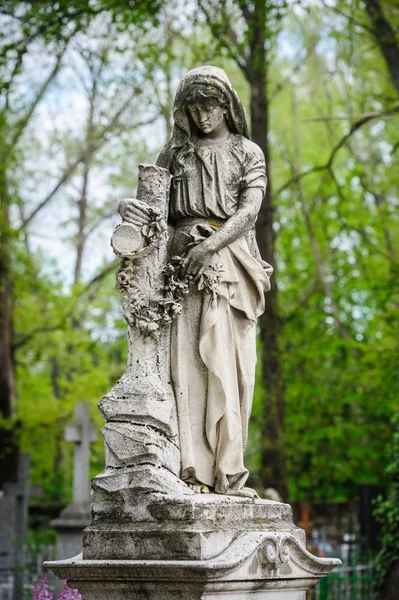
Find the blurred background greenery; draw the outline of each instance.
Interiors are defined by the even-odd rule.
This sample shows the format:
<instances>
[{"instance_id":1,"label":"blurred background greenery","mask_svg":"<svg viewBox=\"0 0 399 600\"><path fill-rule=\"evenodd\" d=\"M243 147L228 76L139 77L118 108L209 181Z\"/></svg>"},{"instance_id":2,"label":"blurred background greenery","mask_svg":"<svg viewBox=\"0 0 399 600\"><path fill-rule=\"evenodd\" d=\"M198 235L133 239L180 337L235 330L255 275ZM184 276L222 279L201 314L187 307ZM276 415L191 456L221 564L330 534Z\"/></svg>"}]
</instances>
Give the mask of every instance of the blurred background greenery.
<instances>
[{"instance_id":1,"label":"blurred background greenery","mask_svg":"<svg viewBox=\"0 0 399 600\"><path fill-rule=\"evenodd\" d=\"M120 307L121 299L113 289L116 264L109 245L119 199L134 195L139 162L152 162L171 134L173 97L178 82L187 70L204 63L223 67L243 100L253 138L266 153L270 184L256 231L263 257L275 266L274 286L259 324L259 361L247 459L252 484L260 492L273 487L286 500L298 503L353 501L357 498L359 484L386 485L399 396L398 352L399 196L399 4L394 0L176 0L69 0L29 2L3 0L0 10L2 29L0 69L0 189L1 197L0 300L0 344L1 480L12 477L13 457L20 450L32 453L31 481L43 487L43 502L65 504L70 500L72 479L72 447L64 441L63 429L72 418L76 401L90 401L93 419L102 427L96 404L123 372L127 353ZM94 476L104 467L101 439L92 446L91 471Z\"/></svg>"}]
</instances>

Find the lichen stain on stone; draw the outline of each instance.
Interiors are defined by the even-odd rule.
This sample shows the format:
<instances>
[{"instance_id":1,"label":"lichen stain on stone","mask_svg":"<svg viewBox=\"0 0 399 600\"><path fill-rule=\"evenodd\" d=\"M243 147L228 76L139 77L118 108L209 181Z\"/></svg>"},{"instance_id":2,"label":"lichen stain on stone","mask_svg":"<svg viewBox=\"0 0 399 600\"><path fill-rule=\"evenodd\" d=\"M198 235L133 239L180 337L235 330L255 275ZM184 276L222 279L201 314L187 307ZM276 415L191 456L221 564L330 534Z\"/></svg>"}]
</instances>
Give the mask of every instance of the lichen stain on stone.
<instances>
[{"instance_id":1,"label":"lichen stain on stone","mask_svg":"<svg viewBox=\"0 0 399 600\"><path fill-rule=\"evenodd\" d=\"M285 575L291 575L292 573L292 569L288 563L282 563L280 566L280 574Z\"/></svg>"},{"instance_id":2,"label":"lichen stain on stone","mask_svg":"<svg viewBox=\"0 0 399 600\"><path fill-rule=\"evenodd\" d=\"M248 572L250 575L254 575L257 573L259 565L259 562L257 557L256 554L253 558L253 559L248 567Z\"/></svg>"}]
</instances>

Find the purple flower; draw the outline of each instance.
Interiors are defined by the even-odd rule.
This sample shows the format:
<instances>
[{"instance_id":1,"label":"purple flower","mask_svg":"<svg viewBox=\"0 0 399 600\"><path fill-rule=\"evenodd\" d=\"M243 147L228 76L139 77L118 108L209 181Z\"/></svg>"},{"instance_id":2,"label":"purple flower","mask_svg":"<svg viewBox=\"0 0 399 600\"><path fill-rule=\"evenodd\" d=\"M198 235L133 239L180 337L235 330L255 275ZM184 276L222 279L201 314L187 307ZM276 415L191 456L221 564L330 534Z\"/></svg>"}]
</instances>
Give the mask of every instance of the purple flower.
<instances>
[{"instance_id":1,"label":"purple flower","mask_svg":"<svg viewBox=\"0 0 399 600\"><path fill-rule=\"evenodd\" d=\"M34 591L33 600L53 600L53 593L50 591L47 577L44 573L40 579L34 583ZM82 597L78 590L69 588L69 587L65 581L60 592L57 597L57 600L82 600Z\"/></svg>"},{"instance_id":2,"label":"purple flower","mask_svg":"<svg viewBox=\"0 0 399 600\"><path fill-rule=\"evenodd\" d=\"M81 595L77 589L70 589L66 582L65 581L61 590L61 591L57 597L57 600L81 600L82 596Z\"/></svg>"},{"instance_id":3,"label":"purple flower","mask_svg":"<svg viewBox=\"0 0 399 600\"><path fill-rule=\"evenodd\" d=\"M40 579L40 580L34 583L34 591L33 600L53 600L53 595L49 588L48 580L47 575L43 574Z\"/></svg>"}]
</instances>

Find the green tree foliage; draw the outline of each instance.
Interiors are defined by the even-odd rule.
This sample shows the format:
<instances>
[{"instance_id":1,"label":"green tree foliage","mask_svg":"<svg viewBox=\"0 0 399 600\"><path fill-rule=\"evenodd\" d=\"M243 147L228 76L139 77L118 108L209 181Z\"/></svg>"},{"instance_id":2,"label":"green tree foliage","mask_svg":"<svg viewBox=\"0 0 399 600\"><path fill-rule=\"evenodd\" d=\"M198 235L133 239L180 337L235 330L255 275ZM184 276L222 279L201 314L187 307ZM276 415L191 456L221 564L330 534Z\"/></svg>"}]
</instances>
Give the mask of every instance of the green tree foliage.
<instances>
[{"instance_id":1,"label":"green tree foliage","mask_svg":"<svg viewBox=\"0 0 399 600\"><path fill-rule=\"evenodd\" d=\"M377 502L374 514L380 523L382 530L382 548L375 561L375 586L378 592L381 600L393 600L397 594L397 588L399 572L399 431L397 426L392 441L390 456L390 462L386 470L386 473L389 480L388 495L386 499L379 498ZM398 418L395 423L398 425Z\"/></svg>"},{"instance_id":2,"label":"green tree foliage","mask_svg":"<svg viewBox=\"0 0 399 600\"><path fill-rule=\"evenodd\" d=\"M398 406L399 382L397 370L398 340L398 212L397 97L381 53L360 30L348 32L346 17L323 15L314 7L307 17L302 12L289 14L282 25L285 39L298 50L296 61L278 57L278 49L270 71L271 121L270 148L274 190L277 273L281 326L281 347L285 386L285 431L291 499L302 501L322 498L341 500L356 497L358 482L381 483L392 428L391 419ZM261 388L256 393L253 420L253 443L249 448L251 462L258 456L261 410L266 398Z\"/></svg>"},{"instance_id":3,"label":"green tree foliage","mask_svg":"<svg viewBox=\"0 0 399 600\"><path fill-rule=\"evenodd\" d=\"M20 447L33 453L32 481L42 484L48 497L66 499L70 490L72 448L63 441L63 427L72 417L76 401L89 400L93 418L101 428L96 403L124 371L126 348L118 297L114 291L112 252L106 253L119 199L134 194L138 162L151 162L171 132L170 114L177 80L192 66L211 62L226 69L250 112L250 88L234 57L238 38L227 48L212 37L202 13L184 12L179 2L166 4L153 22L157 2L137 20L132 13L147 3L5 3L2 15L12 24L0 66L3 96L0 183L7 210L1 213L6 240L8 280L12 280L12 349L16 374L15 413L21 424ZM271 162L278 301L279 346L285 389L285 445L291 500L346 499L355 497L357 483L384 483L387 451L393 431L392 417L398 407L399 380L396 366L398 350L398 195L399 189L397 92L382 51L369 31L369 14L359 5L348 15L347 4L314 2L282 6L273 31L274 41L268 52L269 141ZM260 458L266 396L260 371L257 380L247 459L256 486L262 491ZM92 474L102 469L103 453L100 438L92 452ZM76 98L84 107L74 115L68 105ZM269 350L259 344L259 356Z\"/></svg>"}]
</instances>

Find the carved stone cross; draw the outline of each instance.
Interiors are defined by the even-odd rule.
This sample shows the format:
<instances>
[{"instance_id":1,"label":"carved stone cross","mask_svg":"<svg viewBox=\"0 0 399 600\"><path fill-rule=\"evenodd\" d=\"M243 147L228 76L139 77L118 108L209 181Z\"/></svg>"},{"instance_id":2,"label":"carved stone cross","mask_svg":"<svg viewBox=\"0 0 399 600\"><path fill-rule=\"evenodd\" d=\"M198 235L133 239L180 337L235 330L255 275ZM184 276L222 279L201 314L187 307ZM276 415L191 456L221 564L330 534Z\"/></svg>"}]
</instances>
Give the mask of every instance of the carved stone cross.
<instances>
[{"instance_id":1,"label":"carved stone cross","mask_svg":"<svg viewBox=\"0 0 399 600\"><path fill-rule=\"evenodd\" d=\"M80 503L78 504L90 503L89 470L89 459L90 443L96 441L97 437L97 428L90 422L89 409L89 404L86 402L80 402L76 404L74 414L75 418L75 422L70 424L65 427L65 440L71 442L75 442L73 480L73 504Z\"/></svg>"}]
</instances>

